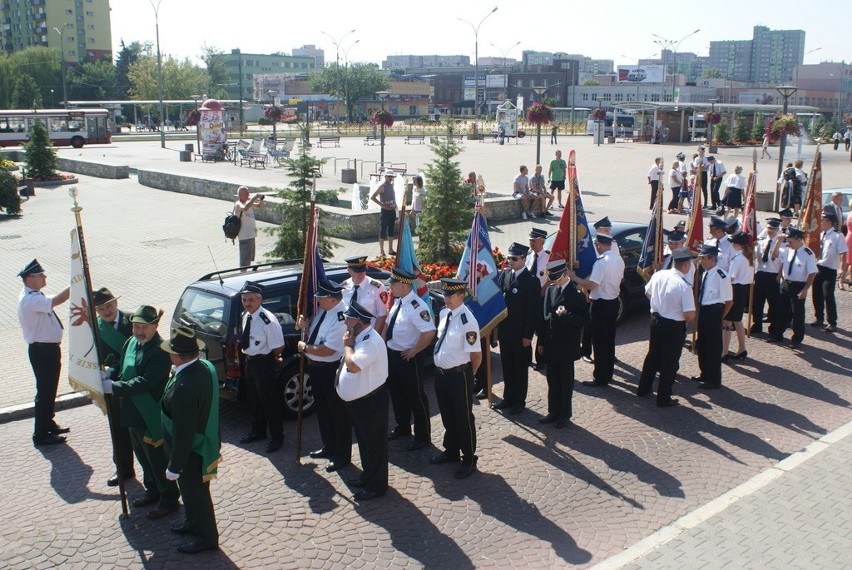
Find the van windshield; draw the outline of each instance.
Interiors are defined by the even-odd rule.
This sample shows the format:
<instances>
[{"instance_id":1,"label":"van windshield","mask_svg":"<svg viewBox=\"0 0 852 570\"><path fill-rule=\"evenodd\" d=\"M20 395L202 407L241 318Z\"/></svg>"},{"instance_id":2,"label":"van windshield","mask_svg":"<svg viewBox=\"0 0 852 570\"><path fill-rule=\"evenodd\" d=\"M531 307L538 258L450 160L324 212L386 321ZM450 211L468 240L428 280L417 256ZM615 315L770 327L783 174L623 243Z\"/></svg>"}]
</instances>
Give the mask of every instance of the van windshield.
<instances>
[{"instance_id":1,"label":"van windshield","mask_svg":"<svg viewBox=\"0 0 852 570\"><path fill-rule=\"evenodd\" d=\"M182 325L217 336L224 337L227 332L227 316L229 312L230 299L204 290L189 288L185 292L178 304L175 314Z\"/></svg>"}]
</instances>

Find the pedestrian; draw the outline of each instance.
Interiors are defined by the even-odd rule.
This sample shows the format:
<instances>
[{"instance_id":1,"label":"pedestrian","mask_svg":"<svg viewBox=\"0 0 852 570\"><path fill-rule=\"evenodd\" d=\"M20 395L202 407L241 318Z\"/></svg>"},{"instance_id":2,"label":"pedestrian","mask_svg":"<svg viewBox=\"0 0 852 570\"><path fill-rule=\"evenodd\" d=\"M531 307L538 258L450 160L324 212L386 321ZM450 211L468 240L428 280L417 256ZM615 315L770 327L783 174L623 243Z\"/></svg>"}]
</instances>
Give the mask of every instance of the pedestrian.
<instances>
[{"instance_id":1,"label":"pedestrian","mask_svg":"<svg viewBox=\"0 0 852 570\"><path fill-rule=\"evenodd\" d=\"M386 433L388 422L388 392L386 386L388 375L387 351L383 339L370 325L376 317L357 302L353 302L344 314L347 330L343 336L344 354L336 385L337 393L345 403L352 421L356 439L358 443L362 472L359 478L347 480L355 488L354 498L360 502L385 495L388 487L388 441Z\"/></svg>"},{"instance_id":2,"label":"pedestrian","mask_svg":"<svg viewBox=\"0 0 852 570\"><path fill-rule=\"evenodd\" d=\"M520 201L522 213L521 214L521 219L526 220L533 215L530 213L531 197L528 173L528 169L524 164L519 167L519 174L513 179L513 198Z\"/></svg>"},{"instance_id":3,"label":"pedestrian","mask_svg":"<svg viewBox=\"0 0 852 570\"><path fill-rule=\"evenodd\" d=\"M472 410L472 399L474 376L482 362L480 343L479 324L464 302L467 285L465 280L443 278L441 284L446 305L441 311L439 318L438 339L434 347L435 379L435 392L445 432L442 445L443 452L432 457L429 463L438 464L461 462L454 475L456 479L464 479L474 473L477 467L475 422Z\"/></svg>"},{"instance_id":4,"label":"pedestrian","mask_svg":"<svg viewBox=\"0 0 852 570\"><path fill-rule=\"evenodd\" d=\"M845 239L841 233L835 230L835 217L833 213L823 212L820 223L821 227L820 254L816 263L817 273L813 283L813 291L812 300L814 308L815 319L810 326L823 327L825 332L835 332L837 324L837 309L835 297L835 290L838 270L841 266L841 259L848 252ZM824 318L826 316L828 324L824 326Z\"/></svg>"},{"instance_id":5,"label":"pedestrian","mask_svg":"<svg viewBox=\"0 0 852 570\"><path fill-rule=\"evenodd\" d=\"M549 279L546 270L549 262L550 250L544 250L544 244L547 237L547 232L540 228L533 228L529 234L529 244L530 250L526 259L525 266L529 271L540 282L540 294L543 296L549 284ZM545 351L546 335L541 331L537 329L536 334L537 339L534 352L535 360L534 370L541 371L546 367L546 349Z\"/></svg>"},{"instance_id":6,"label":"pedestrian","mask_svg":"<svg viewBox=\"0 0 852 570\"><path fill-rule=\"evenodd\" d=\"M680 161L676 160L672 164L668 179L672 197L667 207L667 213L669 214L682 213L679 206L679 198L681 189L686 183L683 174L680 169L681 165Z\"/></svg>"},{"instance_id":7,"label":"pedestrian","mask_svg":"<svg viewBox=\"0 0 852 570\"><path fill-rule=\"evenodd\" d=\"M534 175L529 178L531 208L533 211L533 217L537 211L539 217L551 216L553 215L549 210L554 200L554 195L548 192L544 176L542 174L542 165L536 165Z\"/></svg>"},{"instance_id":8,"label":"pedestrian","mask_svg":"<svg viewBox=\"0 0 852 570\"><path fill-rule=\"evenodd\" d=\"M502 123L498 125L498 135L499 143L500 145L504 145L504 144L506 133L505 127Z\"/></svg>"},{"instance_id":9,"label":"pedestrian","mask_svg":"<svg viewBox=\"0 0 852 570\"><path fill-rule=\"evenodd\" d=\"M167 480L177 481L185 508L185 521L170 530L179 535L193 537L191 541L178 546L177 551L187 554L196 554L206 550L217 550L219 537L210 490L210 480L217 476L217 467L222 458L220 453L219 392L218 378L213 364L200 357L200 350L204 348L204 343L197 339L194 330L186 327L179 327L172 330L170 339L162 342L161 347L169 354L175 371L167 383L161 403L161 413L168 466L165 472Z\"/></svg>"},{"instance_id":10,"label":"pedestrian","mask_svg":"<svg viewBox=\"0 0 852 570\"><path fill-rule=\"evenodd\" d=\"M412 178L413 183L412 194L413 195L412 206L410 217L412 224L412 234L416 236L421 220L421 216L424 206L427 191L424 185L423 178L417 175Z\"/></svg>"},{"instance_id":11,"label":"pedestrian","mask_svg":"<svg viewBox=\"0 0 852 570\"><path fill-rule=\"evenodd\" d=\"M152 520L164 517L178 510L180 494L176 483L165 477L168 461L163 447L164 439L159 405L170 377L171 361L167 352L161 347L162 341L156 329L164 311L145 305L138 308L130 318L133 334L124 346L120 362L116 363L117 377L107 374L103 382L104 393L116 395L121 412L121 426L129 430L132 448L142 468L145 494L132 502L134 507L142 507L157 503L156 508L149 512L145 518Z\"/></svg>"},{"instance_id":12,"label":"pedestrian","mask_svg":"<svg viewBox=\"0 0 852 570\"><path fill-rule=\"evenodd\" d=\"M566 260L558 260L548 264L547 268L549 284L544 297L543 314L546 345L553 348L549 356L546 378L548 387L547 406L547 414L538 421L542 424L552 423L559 429L569 426L572 415L572 398L575 378L574 362L581 357L580 344L581 331L589 320L588 305L582 292L578 290L577 286L567 269Z\"/></svg>"},{"instance_id":13,"label":"pedestrian","mask_svg":"<svg viewBox=\"0 0 852 570\"><path fill-rule=\"evenodd\" d=\"M373 327L379 334L383 331L386 321L388 293L386 286L380 281L367 275L366 255L357 255L345 259L349 278L342 282L343 292L343 302L347 307L356 301L374 315Z\"/></svg>"},{"instance_id":14,"label":"pedestrian","mask_svg":"<svg viewBox=\"0 0 852 570\"><path fill-rule=\"evenodd\" d=\"M708 169L708 182L710 185L709 192L710 190L711 209L722 215L724 212L717 212L722 208L720 195L719 191L725 175L727 172L723 164L713 156L708 156L707 159L709 164Z\"/></svg>"},{"instance_id":15,"label":"pedestrian","mask_svg":"<svg viewBox=\"0 0 852 570\"><path fill-rule=\"evenodd\" d=\"M750 243L750 237L743 233L736 233L731 240L732 255L730 260L728 274L732 288L733 302L731 307L723 319L722 335L723 345L721 353L723 362L730 360L743 360L747 357L745 328L742 323L743 315L748 309L750 293L754 278L755 271L754 262L754 251ZM729 352L731 337L736 332L738 348L736 353Z\"/></svg>"},{"instance_id":16,"label":"pedestrian","mask_svg":"<svg viewBox=\"0 0 852 570\"><path fill-rule=\"evenodd\" d=\"M661 157L654 158L654 163L648 172L647 179L651 189L651 194L649 210L653 210L654 206L656 202L656 198L659 186L659 182L662 176L663 170Z\"/></svg>"},{"instance_id":17,"label":"pedestrian","mask_svg":"<svg viewBox=\"0 0 852 570\"><path fill-rule=\"evenodd\" d=\"M239 267L249 267L255 259L256 253L256 238L257 234L255 209L263 208L265 196L259 192L250 198L247 186L239 186L236 200L232 213L240 218L240 230L237 237L239 244Z\"/></svg>"},{"instance_id":18,"label":"pedestrian","mask_svg":"<svg viewBox=\"0 0 852 570\"><path fill-rule=\"evenodd\" d=\"M848 152L850 151L850 146L852 143L852 128L847 128L844 135L845 150Z\"/></svg>"},{"instance_id":19,"label":"pedestrian","mask_svg":"<svg viewBox=\"0 0 852 570\"><path fill-rule=\"evenodd\" d=\"M708 199L709 184L708 183L708 172L710 165L709 159L705 154L705 147L701 144L697 149L697 154L693 154L692 168L697 177L700 172L701 182L701 186L703 198L703 209L711 209L711 203Z\"/></svg>"},{"instance_id":20,"label":"pedestrian","mask_svg":"<svg viewBox=\"0 0 852 570\"><path fill-rule=\"evenodd\" d=\"M781 279L777 307L773 310L768 342L782 342L784 332L792 325L793 334L791 339L790 348L797 348L801 346L804 336L805 302L808 291L814 282L817 271L816 259L812 251L804 245L804 234L801 230L791 227L787 233L787 245L780 251L781 267Z\"/></svg>"},{"instance_id":21,"label":"pedestrian","mask_svg":"<svg viewBox=\"0 0 852 570\"><path fill-rule=\"evenodd\" d=\"M558 130L558 126L555 122L551 129L550 139L550 143L553 145L558 144L557 139Z\"/></svg>"},{"instance_id":22,"label":"pedestrian","mask_svg":"<svg viewBox=\"0 0 852 570\"><path fill-rule=\"evenodd\" d=\"M388 436L389 441L409 437L412 432L412 419L414 427L414 439L405 447L409 451L421 449L431 444L431 425L428 399L425 394L422 357L423 351L429 347L436 331L431 312L413 286L415 275L398 267L393 267L389 281L390 287L395 299L383 336L387 346L388 360L388 381L396 425Z\"/></svg>"},{"instance_id":23,"label":"pedestrian","mask_svg":"<svg viewBox=\"0 0 852 570\"><path fill-rule=\"evenodd\" d=\"M677 405L679 401L671 396L673 383L679 367L679 361L685 339L686 323L695 320L695 304L692 288L684 278L692 264L692 251L688 248L681 248L672 252L675 268L654 273L645 288L646 294L650 301L651 311L651 319L648 351L644 361L637 391L638 397L644 397L652 392L655 375L659 370L659 380L656 403L658 407L668 407Z\"/></svg>"},{"instance_id":24,"label":"pedestrian","mask_svg":"<svg viewBox=\"0 0 852 570\"><path fill-rule=\"evenodd\" d=\"M498 278L498 283L503 294L508 314L498 327L498 336L504 385L503 400L492 407L495 409L506 409L509 413L514 415L522 413L526 404L529 374L528 370L532 354L532 338L542 314L541 284L525 267L529 247L513 242L508 249L507 261L508 267L501 272Z\"/></svg>"},{"instance_id":25,"label":"pedestrian","mask_svg":"<svg viewBox=\"0 0 852 570\"><path fill-rule=\"evenodd\" d=\"M799 217L799 210L802 204L802 192L803 182L807 182L803 171L796 168L792 162L788 162L778 181L782 186L781 204L786 209L792 209L795 217Z\"/></svg>"},{"instance_id":26,"label":"pedestrian","mask_svg":"<svg viewBox=\"0 0 852 570\"><path fill-rule=\"evenodd\" d=\"M567 164L562 157L562 152L558 150L555 153L555 158L550 163L547 176L550 183L550 190L556 192L557 209L563 209L562 192L565 188L567 168Z\"/></svg>"},{"instance_id":27,"label":"pedestrian","mask_svg":"<svg viewBox=\"0 0 852 570\"><path fill-rule=\"evenodd\" d=\"M729 214L735 217L739 216L740 209L743 207L743 195L746 184L746 179L742 175L743 168L740 164L735 167L735 172L728 177L725 190L722 199L722 203L727 209Z\"/></svg>"},{"instance_id":28,"label":"pedestrian","mask_svg":"<svg viewBox=\"0 0 852 570\"><path fill-rule=\"evenodd\" d=\"M706 240L706 244L715 246L719 251L717 255L717 266L724 271L728 270L730 258L730 242L727 238L727 234L728 224L725 220L716 216L711 216L709 224L708 232L712 238Z\"/></svg>"},{"instance_id":29,"label":"pedestrian","mask_svg":"<svg viewBox=\"0 0 852 570\"><path fill-rule=\"evenodd\" d=\"M751 336L763 334L764 308L766 306L770 315L773 311L778 298L778 275L781 268L781 262L779 258L779 250L783 240L779 230L780 224L780 218L767 218L766 235L755 242L755 249L754 258L756 262L754 280L754 288L752 310L752 323L750 331Z\"/></svg>"},{"instance_id":30,"label":"pedestrian","mask_svg":"<svg viewBox=\"0 0 852 570\"><path fill-rule=\"evenodd\" d=\"M841 288L844 285L852 285L852 200L851 198L848 205L850 210L846 218L845 224L843 227L845 230L845 238L847 253L844 259L842 275L841 276Z\"/></svg>"},{"instance_id":31,"label":"pedestrian","mask_svg":"<svg viewBox=\"0 0 852 570\"><path fill-rule=\"evenodd\" d=\"M395 191L394 186L395 173L391 170L384 170L384 183L380 184L371 197L371 200L378 205L381 210L380 215L379 243L380 247L380 255L384 257L386 255L384 246L385 240L388 240L388 251L391 256L397 255L393 248L393 243L395 235L396 215L397 208Z\"/></svg>"},{"instance_id":32,"label":"pedestrian","mask_svg":"<svg viewBox=\"0 0 852 570\"><path fill-rule=\"evenodd\" d=\"M765 158L772 159L771 155L770 155L768 150L770 143L770 138L768 133L764 133L763 137L761 159ZM835 147L836 150L836 144Z\"/></svg>"},{"instance_id":33,"label":"pedestrian","mask_svg":"<svg viewBox=\"0 0 852 570\"><path fill-rule=\"evenodd\" d=\"M91 300L95 310L98 331L99 355L103 365L109 367L118 367L121 363L124 344L132 335L132 325L127 314L119 310L117 299L108 288L104 287L92 292ZM113 448L113 460L116 466L116 473L107 480L107 486L118 486L120 479L127 480L135 477L133 455L134 453L128 427L122 427L120 405L111 405L110 409L115 440Z\"/></svg>"},{"instance_id":34,"label":"pedestrian","mask_svg":"<svg viewBox=\"0 0 852 570\"><path fill-rule=\"evenodd\" d=\"M343 337L346 331L345 317L346 305L342 302L343 288L326 280L320 280L315 293L319 309L310 321L303 314L298 317L297 329L308 331L307 340L297 342L297 350L306 357L307 370L310 374L311 383L322 448L309 453L311 458L326 458L330 460L326 472L335 472L351 464L352 430L351 419L345 405L335 390L335 377L341 361L343 352Z\"/></svg>"},{"instance_id":35,"label":"pedestrian","mask_svg":"<svg viewBox=\"0 0 852 570\"><path fill-rule=\"evenodd\" d=\"M55 421L55 401L61 367L61 351L60 346L64 327L53 309L68 300L70 293L70 287L63 288L57 295L45 295L41 290L46 286L47 278L44 270L37 260L33 259L17 275L22 278L23 288L19 296L18 309L18 318L23 334L24 340L28 345L28 356L36 381L36 394L34 404L34 423L33 442L36 447L44 445L63 444L67 440L62 434L68 433L71 429L60 427Z\"/></svg>"},{"instance_id":36,"label":"pedestrian","mask_svg":"<svg viewBox=\"0 0 852 570\"><path fill-rule=\"evenodd\" d=\"M270 442L266 448L267 454L276 451L283 445L283 422L282 413L284 405L283 394L276 367L284 346L283 331L274 313L262 306L263 294L263 286L247 280L240 292L241 301L245 310L241 320L240 348L245 357L245 377L247 381L247 394L252 413L252 420L250 431L239 441L244 445L270 437Z\"/></svg>"}]
</instances>

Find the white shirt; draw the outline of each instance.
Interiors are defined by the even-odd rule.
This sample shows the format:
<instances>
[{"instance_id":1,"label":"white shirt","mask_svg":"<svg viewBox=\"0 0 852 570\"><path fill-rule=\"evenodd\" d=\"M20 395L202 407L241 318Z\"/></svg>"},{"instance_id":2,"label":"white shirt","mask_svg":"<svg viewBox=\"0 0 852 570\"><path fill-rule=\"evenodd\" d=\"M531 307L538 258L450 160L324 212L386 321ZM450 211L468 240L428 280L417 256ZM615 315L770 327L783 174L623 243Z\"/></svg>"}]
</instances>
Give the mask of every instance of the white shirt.
<instances>
[{"instance_id":1,"label":"white shirt","mask_svg":"<svg viewBox=\"0 0 852 570\"><path fill-rule=\"evenodd\" d=\"M254 206L245 210L246 206L251 199L251 198L244 203L239 201L235 202L234 213L240 217L241 223L240 230L237 237L238 240L247 240L256 238L257 234L255 212ZM237 212L237 206L243 208L242 215Z\"/></svg>"},{"instance_id":2,"label":"white shirt","mask_svg":"<svg viewBox=\"0 0 852 570\"><path fill-rule=\"evenodd\" d=\"M747 258L743 255L742 251L736 251L732 250L732 256L730 261L728 273L732 284L751 284L754 279L754 269L749 263Z\"/></svg>"},{"instance_id":3,"label":"white shirt","mask_svg":"<svg viewBox=\"0 0 852 570\"><path fill-rule=\"evenodd\" d=\"M437 335L436 348L440 342L440 348L434 356L434 362L437 367L444 369L450 369L470 362L470 354L481 352L479 332L479 325L475 318L465 305L461 306L452 311L448 330L445 334L447 316L450 312L446 307L441 310Z\"/></svg>"},{"instance_id":4,"label":"white shirt","mask_svg":"<svg viewBox=\"0 0 852 570\"><path fill-rule=\"evenodd\" d=\"M734 173L729 176L727 180L726 187L733 187L742 190L746 187L746 179L742 176Z\"/></svg>"},{"instance_id":5,"label":"white shirt","mask_svg":"<svg viewBox=\"0 0 852 570\"><path fill-rule=\"evenodd\" d=\"M513 184L513 194L522 194L527 196L530 194L529 185L529 177L525 175L519 175L515 177Z\"/></svg>"},{"instance_id":6,"label":"white shirt","mask_svg":"<svg viewBox=\"0 0 852 570\"><path fill-rule=\"evenodd\" d=\"M820 258L816 261L817 265L830 269L838 270L840 259L840 254L847 254L847 247L844 236L830 227L828 231L822 232L820 250L821 251Z\"/></svg>"},{"instance_id":7,"label":"white shirt","mask_svg":"<svg viewBox=\"0 0 852 570\"><path fill-rule=\"evenodd\" d=\"M669 182L670 188L680 188L684 183L684 179L683 175L679 170L675 169L671 169L669 175Z\"/></svg>"},{"instance_id":8,"label":"white shirt","mask_svg":"<svg viewBox=\"0 0 852 570\"><path fill-rule=\"evenodd\" d=\"M719 253L717 257L717 267L718 267L727 272L729 267L731 253L731 243L726 235L720 239L712 238L707 242L714 241L713 246L714 245L719 249Z\"/></svg>"},{"instance_id":9,"label":"white shirt","mask_svg":"<svg viewBox=\"0 0 852 570\"><path fill-rule=\"evenodd\" d=\"M678 321L684 321L684 312L695 311L695 303L692 288L687 282L683 274L675 268L654 273L645 288L646 294L650 296L651 313L656 313L665 318Z\"/></svg>"},{"instance_id":10,"label":"white shirt","mask_svg":"<svg viewBox=\"0 0 852 570\"><path fill-rule=\"evenodd\" d=\"M804 245L795 250L789 247L784 247L779 255L781 262L782 277L788 280L802 283L806 282L809 276L817 272L815 256L811 250Z\"/></svg>"},{"instance_id":11,"label":"white shirt","mask_svg":"<svg viewBox=\"0 0 852 570\"><path fill-rule=\"evenodd\" d=\"M342 358L344 349L343 336L346 331L346 326L344 313L348 307L341 301L329 311L319 310L312 320L308 333L308 339L313 337L314 330L323 314L325 314L316 336L312 344L324 346L335 351L333 355L323 356L312 354L307 355L310 360L317 362L336 362Z\"/></svg>"},{"instance_id":12,"label":"white shirt","mask_svg":"<svg viewBox=\"0 0 852 570\"><path fill-rule=\"evenodd\" d=\"M660 178L662 171L662 166L655 164L651 168L648 173L648 178L652 181L656 181L660 180Z\"/></svg>"},{"instance_id":13,"label":"white shirt","mask_svg":"<svg viewBox=\"0 0 852 570\"><path fill-rule=\"evenodd\" d=\"M599 285L589 293L592 300L612 300L618 298L620 291L620 286L621 282L624 277L624 262L620 256L610 249L602 253L593 264L591 274L587 279Z\"/></svg>"},{"instance_id":14,"label":"white shirt","mask_svg":"<svg viewBox=\"0 0 852 570\"><path fill-rule=\"evenodd\" d=\"M358 286L358 293L357 302L377 318L384 317L387 313L386 301L388 293L386 287L378 280L365 276ZM348 308L351 304L351 300L355 290L355 284L350 277L341 283L343 290L343 301ZM372 324L376 324L374 318Z\"/></svg>"},{"instance_id":15,"label":"white shirt","mask_svg":"<svg viewBox=\"0 0 852 570\"><path fill-rule=\"evenodd\" d=\"M713 182L713 177L721 177L726 174L726 170L723 164L719 160L715 160L712 162L708 161L708 166L707 170L708 174L708 183Z\"/></svg>"},{"instance_id":16,"label":"white shirt","mask_svg":"<svg viewBox=\"0 0 852 570\"><path fill-rule=\"evenodd\" d=\"M268 354L274 350L284 346L283 330L277 318L273 313L261 306L256 312L251 314L252 320L250 330L250 342L248 347L241 347L241 351L248 356L254 356ZM249 315L246 311L242 317L241 333L246 324Z\"/></svg>"},{"instance_id":17,"label":"white shirt","mask_svg":"<svg viewBox=\"0 0 852 570\"><path fill-rule=\"evenodd\" d=\"M350 402L367 395L383 385L386 381L388 376L388 359L385 344L381 337L371 326L359 333L355 340L352 361L360 368L360 372L350 372L342 363L336 384L337 393L345 402Z\"/></svg>"},{"instance_id":18,"label":"white shirt","mask_svg":"<svg viewBox=\"0 0 852 570\"><path fill-rule=\"evenodd\" d=\"M699 303L703 306L724 303L733 299L733 293L731 279L724 271L715 266L703 274L701 283L699 285Z\"/></svg>"},{"instance_id":19,"label":"white shirt","mask_svg":"<svg viewBox=\"0 0 852 570\"><path fill-rule=\"evenodd\" d=\"M422 300L413 289L404 297L395 301L394 306L389 313L385 330L386 335L390 334L390 326L394 321L393 336L387 340L387 347L392 350L399 351L411 349L416 345L422 333L436 330L430 312Z\"/></svg>"},{"instance_id":20,"label":"white shirt","mask_svg":"<svg viewBox=\"0 0 852 570\"><path fill-rule=\"evenodd\" d=\"M755 244L755 268L756 272L764 272L776 275L780 269L781 265L781 260L777 257L773 259L773 251L777 239L780 239L778 235L773 239L767 236L758 240ZM766 263L762 260L767 248L769 252ZM777 255L780 255L780 248Z\"/></svg>"},{"instance_id":21,"label":"white shirt","mask_svg":"<svg viewBox=\"0 0 852 570\"><path fill-rule=\"evenodd\" d=\"M525 265L532 275L539 279L541 286L544 286L548 279L545 271L549 261L550 251L542 249L538 254L537 263L537 267L533 269L533 263L535 259L535 252L531 250L527 255Z\"/></svg>"},{"instance_id":22,"label":"white shirt","mask_svg":"<svg viewBox=\"0 0 852 570\"><path fill-rule=\"evenodd\" d=\"M18 318L21 325L24 339L29 345L36 342L47 343L60 343L62 339L63 328L54 311L52 303L54 296L47 296L38 291L25 286L19 295L18 312Z\"/></svg>"}]
</instances>

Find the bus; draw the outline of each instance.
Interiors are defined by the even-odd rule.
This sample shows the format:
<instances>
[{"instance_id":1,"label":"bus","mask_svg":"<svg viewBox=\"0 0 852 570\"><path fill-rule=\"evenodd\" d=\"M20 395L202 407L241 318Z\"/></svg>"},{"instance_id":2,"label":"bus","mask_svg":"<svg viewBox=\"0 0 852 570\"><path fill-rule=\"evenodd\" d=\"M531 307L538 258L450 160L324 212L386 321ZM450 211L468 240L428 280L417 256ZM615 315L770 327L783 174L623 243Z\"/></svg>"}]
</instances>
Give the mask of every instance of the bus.
<instances>
[{"instance_id":1,"label":"bus","mask_svg":"<svg viewBox=\"0 0 852 570\"><path fill-rule=\"evenodd\" d=\"M633 115L621 113L614 113L607 110L605 120L601 121L593 119L591 113L588 115L587 126L587 135L596 135L599 124L604 123L604 137L611 137L615 136L620 137L630 138L634 137L635 125L635 118ZM613 124L615 121L615 134L613 134Z\"/></svg>"},{"instance_id":2,"label":"bus","mask_svg":"<svg viewBox=\"0 0 852 570\"><path fill-rule=\"evenodd\" d=\"M111 142L111 132L108 127L109 111L105 109L40 109L36 110L0 110L0 147L19 146L29 141L29 134L36 120L40 121L45 125L52 143L57 146L69 146L80 148L87 144L107 144Z\"/></svg>"},{"instance_id":3,"label":"bus","mask_svg":"<svg viewBox=\"0 0 852 570\"><path fill-rule=\"evenodd\" d=\"M688 122L688 131L690 135L690 140L695 141L699 141L706 140L707 132L707 125L703 114L698 114L696 113L689 117Z\"/></svg>"}]
</instances>

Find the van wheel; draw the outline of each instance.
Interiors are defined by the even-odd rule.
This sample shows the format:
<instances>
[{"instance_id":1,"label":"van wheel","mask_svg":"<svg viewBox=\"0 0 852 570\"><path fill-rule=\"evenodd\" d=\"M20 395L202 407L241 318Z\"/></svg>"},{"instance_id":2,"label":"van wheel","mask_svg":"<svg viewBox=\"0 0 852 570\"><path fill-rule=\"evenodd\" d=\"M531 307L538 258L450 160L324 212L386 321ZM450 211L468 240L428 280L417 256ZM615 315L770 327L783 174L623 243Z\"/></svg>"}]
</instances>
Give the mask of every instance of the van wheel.
<instances>
[{"instance_id":1,"label":"van wheel","mask_svg":"<svg viewBox=\"0 0 852 570\"><path fill-rule=\"evenodd\" d=\"M299 368L298 361L283 369L279 374L279 380L282 386L284 403L284 417L291 419L296 418L298 414L299 388ZM302 414L307 415L313 412L315 402L310 381L309 373L305 372L304 377L305 386L304 389L302 407Z\"/></svg>"},{"instance_id":2,"label":"van wheel","mask_svg":"<svg viewBox=\"0 0 852 570\"><path fill-rule=\"evenodd\" d=\"M82 148L84 145L84 140L83 138L79 136L74 136L70 141L71 146L74 148Z\"/></svg>"}]
</instances>

